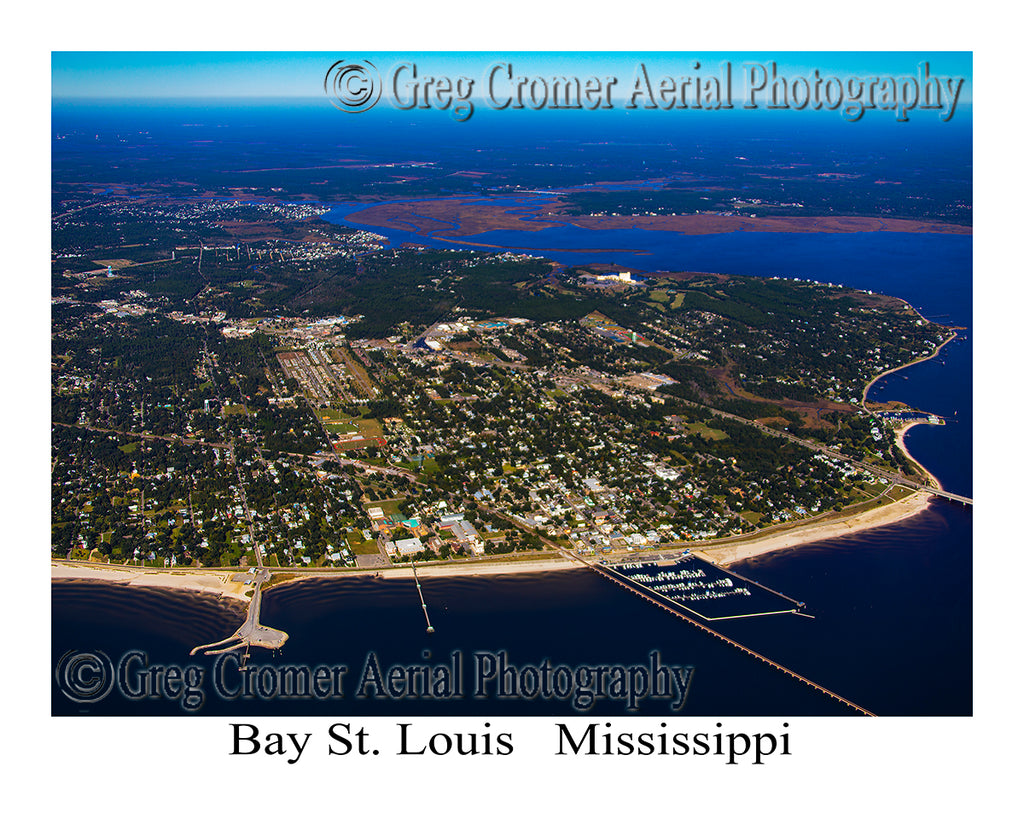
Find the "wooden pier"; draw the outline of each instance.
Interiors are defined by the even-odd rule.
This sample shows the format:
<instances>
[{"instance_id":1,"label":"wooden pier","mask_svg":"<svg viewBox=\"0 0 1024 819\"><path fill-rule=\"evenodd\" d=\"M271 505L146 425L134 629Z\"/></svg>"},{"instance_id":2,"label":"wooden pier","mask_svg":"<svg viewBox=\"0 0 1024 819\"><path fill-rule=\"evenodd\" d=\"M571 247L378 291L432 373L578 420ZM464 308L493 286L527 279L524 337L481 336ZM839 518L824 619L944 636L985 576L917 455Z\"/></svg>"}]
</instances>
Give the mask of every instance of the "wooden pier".
<instances>
[{"instance_id":1,"label":"wooden pier","mask_svg":"<svg viewBox=\"0 0 1024 819\"><path fill-rule=\"evenodd\" d=\"M430 622L420 583L418 577L414 561L411 563L417 591L418 592L427 626L426 631L429 633L433 633L434 629Z\"/></svg>"}]
</instances>

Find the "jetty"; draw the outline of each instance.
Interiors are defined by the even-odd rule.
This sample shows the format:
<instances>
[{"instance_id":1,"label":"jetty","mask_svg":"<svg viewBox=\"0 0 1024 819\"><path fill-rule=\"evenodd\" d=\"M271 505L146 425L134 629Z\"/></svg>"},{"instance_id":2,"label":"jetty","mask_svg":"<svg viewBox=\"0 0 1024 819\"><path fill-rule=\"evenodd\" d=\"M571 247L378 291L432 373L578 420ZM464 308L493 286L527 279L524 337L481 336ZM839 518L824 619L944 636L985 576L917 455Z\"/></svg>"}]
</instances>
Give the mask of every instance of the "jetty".
<instances>
[{"instance_id":1,"label":"jetty","mask_svg":"<svg viewBox=\"0 0 1024 819\"><path fill-rule=\"evenodd\" d=\"M258 572L253 576L254 591L248 605L246 618L240 627L230 636L220 641L195 647L190 652L190 657L200 651L208 655L215 655L253 646L271 649L278 649L285 643L289 636L286 632L263 625L259 622L262 593L262 585L270 579L271 575L267 569L261 566Z\"/></svg>"}]
</instances>

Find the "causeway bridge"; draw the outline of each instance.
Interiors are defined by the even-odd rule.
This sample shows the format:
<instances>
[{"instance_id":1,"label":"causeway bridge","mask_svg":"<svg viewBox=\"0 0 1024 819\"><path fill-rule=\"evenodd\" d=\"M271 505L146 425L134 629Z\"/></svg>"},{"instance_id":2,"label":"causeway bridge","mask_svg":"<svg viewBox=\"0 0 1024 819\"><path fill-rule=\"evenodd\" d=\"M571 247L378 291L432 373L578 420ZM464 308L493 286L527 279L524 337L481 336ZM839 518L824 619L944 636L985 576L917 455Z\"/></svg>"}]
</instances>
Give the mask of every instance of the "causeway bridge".
<instances>
[{"instance_id":1,"label":"causeway bridge","mask_svg":"<svg viewBox=\"0 0 1024 819\"><path fill-rule=\"evenodd\" d=\"M667 604L648 591L627 582L602 566L576 558L590 569L664 610L748 655L795 679L864 716L876 716L873 713L836 693L765 656L726 636L693 618L688 616L678 609ZM576 557L567 552L570 556Z\"/></svg>"}]
</instances>

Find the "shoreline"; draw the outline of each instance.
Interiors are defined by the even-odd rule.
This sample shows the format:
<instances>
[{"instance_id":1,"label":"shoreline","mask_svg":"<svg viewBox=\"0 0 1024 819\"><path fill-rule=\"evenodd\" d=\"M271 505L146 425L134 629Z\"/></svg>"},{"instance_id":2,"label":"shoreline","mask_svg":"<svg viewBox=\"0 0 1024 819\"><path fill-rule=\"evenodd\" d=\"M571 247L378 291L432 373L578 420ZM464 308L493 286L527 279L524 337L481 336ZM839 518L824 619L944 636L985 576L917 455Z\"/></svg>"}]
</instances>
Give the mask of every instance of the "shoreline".
<instances>
[{"instance_id":1,"label":"shoreline","mask_svg":"<svg viewBox=\"0 0 1024 819\"><path fill-rule=\"evenodd\" d=\"M521 200L510 205L494 204L494 197L466 194L411 199L390 199L358 204L363 205L339 218L361 229L397 229L416 237L458 242L495 230L508 230L535 233L552 226L604 231L637 229L674 232L686 235L711 235L736 232L779 233L857 233L866 232L925 233L944 235L973 235L973 226L879 216L804 216L778 215L753 218L739 214L709 214L705 213L649 215L643 214L620 215L574 214L565 212L560 192L552 191L553 199L540 205ZM452 225L435 233L435 221ZM519 196L528 198L532 195L523 192Z\"/></svg>"},{"instance_id":2,"label":"shoreline","mask_svg":"<svg viewBox=\"0 0 1024 819\"><path fill-rule=\"evenodd\" d=\"M767 553L795 548L812 542L849 535L904 521L924 511L932 497L929 493L919 491L905 498L842 520L813 522L779 533L770 534L737 544L703 546L698 543L677 546L664 550L676 552L686 548L712 562L725 566ZM250 587L230 579L240 572L232 570L169 570L80 563L71 564L51 560L51 581L83 579L133 586L158 588L214 594L247 603ZM561 571L584 568L582 563L553 554L551 558L520 563L464 564L417 564L416 571L420 577L451 578ZM396 568L313 572L292 576L270 586L267 590L314 579L340 580L349 577L378 577L383 580L413 578L412 566L401 566ZM656 549L650 556L637 554L637 559L657 559L659 553ZM280 574L295 574L285 568Z\"/></svg>"},{"instance_id":3,"label":"shoreline","mask_svg":"<svg viewBox=\"0 0 1024 819\"><path fill-rule=\"evenodd\" d=\"M918 358L905 364L890 369L878 374L865 387L861 396L861 406L866 408L867 396L872 386L881 379L899 371L923 362L931 360L937 356L945 346L959 337L959 333L954 329L951 336L940 344L930 355ZM904 300L900 299L918 315L923 320L928 321L914 308ZM886 402L876 402L883 404Z\"/></svg>"},{"instance_id":4,"label":"shoreline","mask_svg":"<svg viewBox=\"0 0 1024 819\"><path fill-rule=\"evenodd\" d=\"M939 489L943 488L941 481L910 453L904 438L911 428L917 425L927 423L920 421L909 421L896 430L896 445L906 458L920 470L925 477L925 482L930 484ZM866 409L868 393L873 385L883 378L899 371L936 358L945 346L959 337L957 330L953 328L952 335L938 346L931 355L919 358L898 367L893 368L877 375L864 388L861 398L861 406ZM900 299L923 320L927 321L920 312L905 300ZM876 411L869 410L873 417Z\"/></svg>"}]
</instances>

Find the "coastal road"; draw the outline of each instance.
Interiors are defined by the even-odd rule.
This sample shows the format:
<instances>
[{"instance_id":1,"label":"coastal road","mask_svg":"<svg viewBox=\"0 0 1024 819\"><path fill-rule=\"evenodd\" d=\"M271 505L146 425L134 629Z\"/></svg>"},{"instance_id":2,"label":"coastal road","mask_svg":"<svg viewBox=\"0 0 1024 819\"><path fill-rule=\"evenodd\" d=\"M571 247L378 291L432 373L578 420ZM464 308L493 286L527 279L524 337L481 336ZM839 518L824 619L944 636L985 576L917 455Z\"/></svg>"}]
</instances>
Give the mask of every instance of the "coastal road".
<instances>
[{"instance_id":1,"label":"coastal road","mask_svg":"<svg viewBox=\"0 0 1024 819\"><path fill-rule=\"evenodd\" d=\"M828 456L851 464L878 476L903 486L969 505L973 505L973 499L960 495L920 482L889 469L864 462L818 443L804 439L783 430L779 430L772 427L719 410L706 407L702 407L719 416L757 428L766 434L792 442ZM685 400L683 402L696 406L703 406Z\"/></svg>"},{"instance_id":2,"label":"coastal road","mask_svg":"<svg viewBox=\"0 0 1024 819\"><path fill-rule=\"evenodd\" d=\"M861 468L877 476L916 490L928 492L934 495L967 505L973 505L973 499L913 479L893 470L859 460L817 442L805 439L788 432L740 416L684 399L679 399L682 403L708 411L715 415L758 429L765 434L791 442L833 458ZM622 389L620 385L611 380L598 377L573 374L568 380L578 383L587 383L593 386Z\"/></svg>"}]
</instances>

